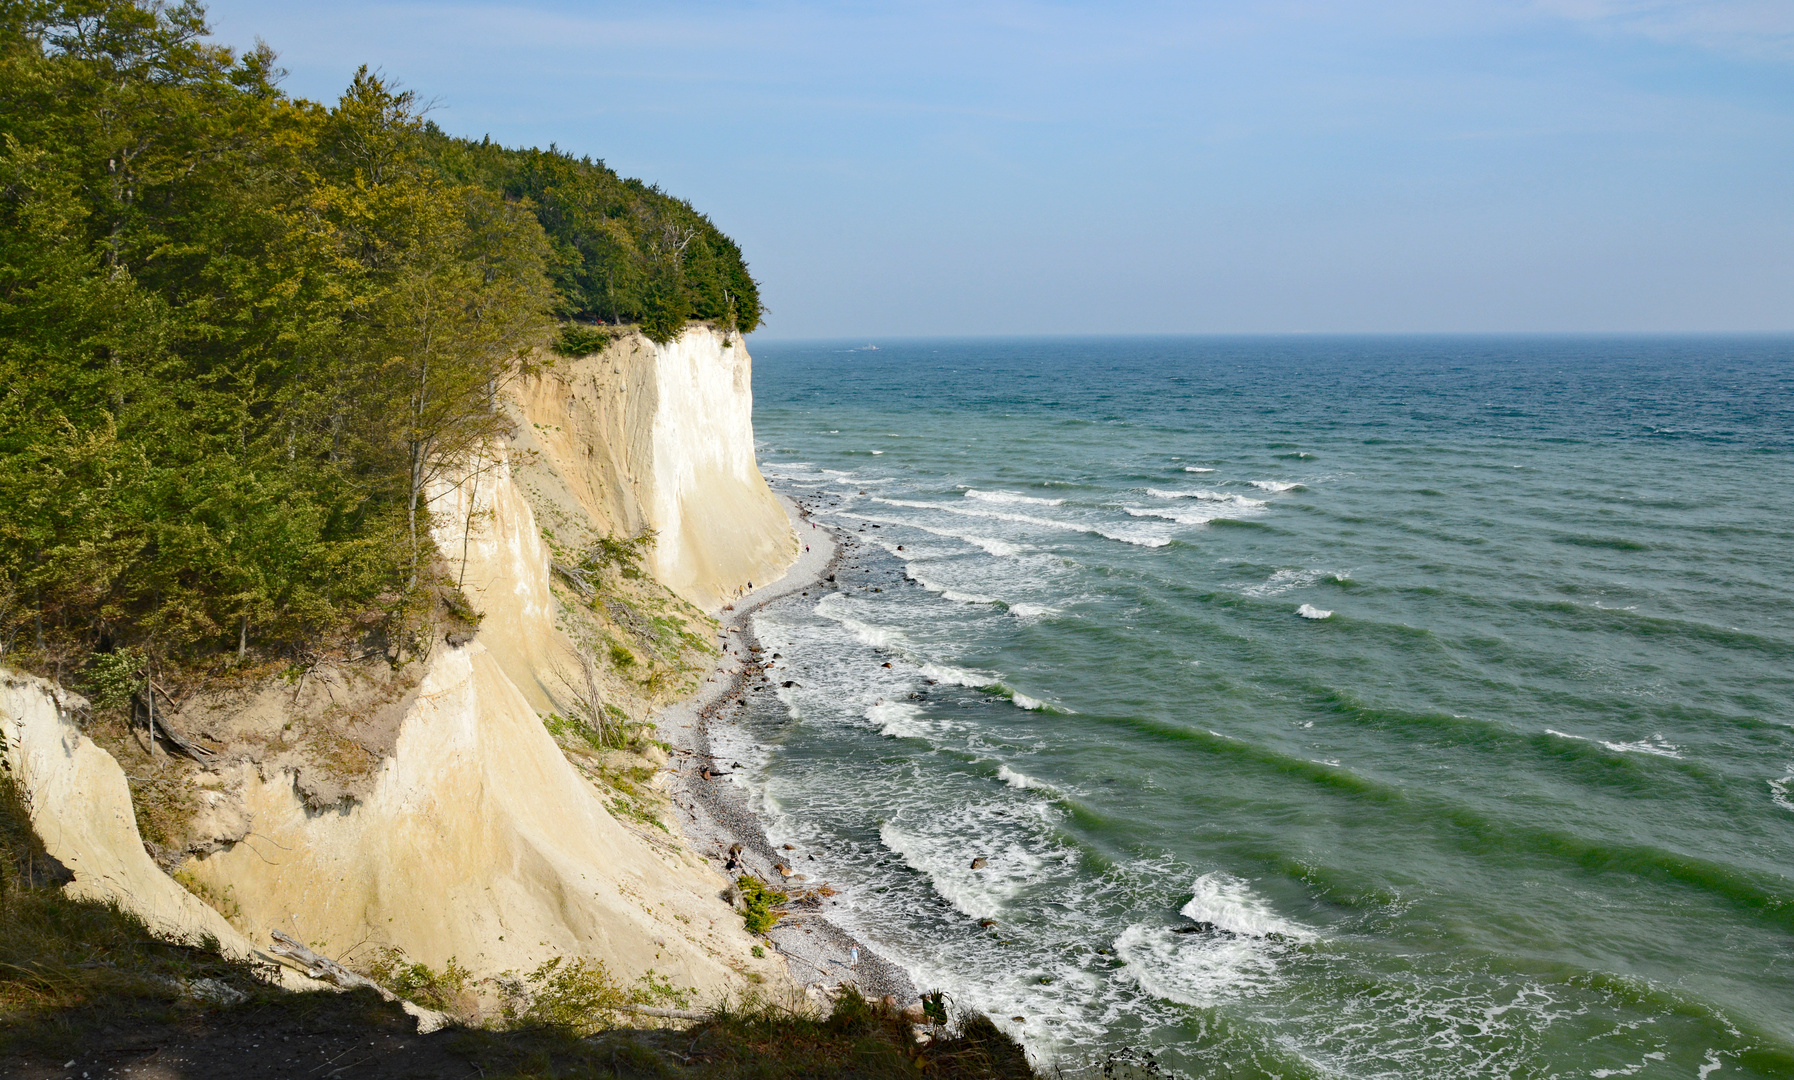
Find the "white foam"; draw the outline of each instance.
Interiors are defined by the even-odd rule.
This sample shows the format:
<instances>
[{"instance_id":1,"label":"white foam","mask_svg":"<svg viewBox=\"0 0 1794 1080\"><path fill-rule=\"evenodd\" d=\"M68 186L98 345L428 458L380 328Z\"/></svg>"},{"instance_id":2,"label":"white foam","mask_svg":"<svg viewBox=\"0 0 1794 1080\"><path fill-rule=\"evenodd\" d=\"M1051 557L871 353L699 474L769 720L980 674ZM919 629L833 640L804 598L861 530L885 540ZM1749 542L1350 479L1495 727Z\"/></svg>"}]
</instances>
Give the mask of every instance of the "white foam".
<instances>
[{"instance_id":1,"label":"white foam","mask_svg":"<svg viewBox=\"0 0 1794 1080\"><path fill-rule=\"evenodd\" d=\"M1019 790L1038 790L1049 791L1053 790L1049 785L1012 769L1005 764L999 767L997 777L1009 786Z\"/></svg>"},{"instance_id":2,"label":"white foam","mask_svg":"<svg viewBox=\"0 0 1794 1080\"><path fill-rule=\"evenodd\" d=\"M1007 903L1039 872L1045 861L1014 844L984 852L985 866L977 870L970 869L970 851L975 849L975 842L956 836L928 836L888 821L880 825L880 840L886 848L901 856L906 864L928 878L935 891L960 912L975 919L994 918L1004 912Z\"/></svg>"},{"instance_id":3,"label":"white foam","mask_svg":"<svg viewBox=\"0 0 1794 1080\"><path fill-rule=\"evenodd\" d=\"M1767 781L1771 792L1772 800L1777 806L1794 813L1794 764L1790 764L1787 768L1786 775L1777 780Z\"/></svg>"},{"instance_id":4,"label":"white foam","mask_svg":"<svg viewBox=\"0 0 1794 1080\"><path fill-rule=\"evenodd\" d=\"M1639 1062L1624 1068L1606 1069L1594 1069L1589 1075L1597 1080L1606 1080L1613 1077L1627 1077L1636 1075L1647 1067L1651 1062L1666 1060L1667 1055L1661 1052L1645 1053ZM1708 1074L1704 1070L1699 1074L1703 1077Z\"/></svg>"},{"instance_id":5,"label":"white foam","mask_svg":"<svg viewBox=\"0 0 1794 1080\"><path fill-rule=\"evenodd\" d=\"M1312 941L1313 933L1270 912L1242 880L1223 873L1209 873L1197 878L1192 887L1194 898L1180 910L1186 917L1210 924L1229 933L1174 934L1166 927L1132 924L1115 940L1114 949L1126 972L1146 993L1158 998L1200 1008L1211 1007L1224 1000L1263 995L1279 982L1277 959L1289 940ZM1271 934L1279 935L1282 941L1266 938Z\"/></svg>"},{"instance_id":6,"label":"white foam","mask_svg":"<svg viewBox=\"0 0 1794 1080\"><path fill-rule=\"evenodd\" d=\"M1008 609L1011 614L1021 618L1032 618L1049 616L1059 614L1059 610L1045 605L1028 603L1016 603L1008 605Z\"/></svg>"},{"instance_id":7,"label":"white foam","mask_svg":"<svg viewBox=\"0 0 1794 1080\"><path fill-rule=\"evenodd\" d=\"M964 493L964 497L979 501L1000 504L1025 504L1047 506L1060 506L1066 501L1062 498L1044 498L1028 496L1020 493L999 490L995 491L987 491L976 489L967 489Z\"/></svg>"},{"instance_id":8,"label":"white foam","mask_svg":"<svg viewBox=\"0 0 1794 1080\"><path fill-rule=\"evenodd\" d=\"M1147 488L1148 493L1155 497L1169 499L1192 499L1205 502L1216 502L1240 506L1263 507L1267 505L1265 501L1233 493L1218 492L1206 489L1170 490Z\"/></svg>"},{"instance_id":9,"label":"white foam","mask_svg":"<svg viewBox=\"0 0 1794 1080\"><path fill-rule=\"evenodd\" d=\"M1266 500L1255 499L1234 493L1217 492L1206 490L1196 492L1194 498L1205 501L1213 501L1248 507L1263 507L1267 505Z\"/></svg>"},{"instance_id":10,"label":"white foam","mask_svg":"<svg viewBox=\"0 0 1794 1080\"><path fill-rule=\"evenodd\" d=\"M925 738L931 729L921 721L924 714L921 707L905 702L879 701L866 710L865 717L878 727L880 735L890 737Z\"/></svg>"},{"instance_id":11,"label":"white foam","mask_svg":"<svg viewBox=\"0 0 1794 1080\"><path fill-rule=\"evenodd\" d=\"M1279 595L1295 589L1310 586L1326 575L1324 571L1312 569L1294 569L1287 568L1277 570L1264 582L1242 588L1243 595L1258 597L1267 597Z\"/></svg>"},{"instance_id":12,"label":"white foam","mask_svg":"<svg viewBox=\"0 0 1794 1080\"><path fill-rule=\"evenodd\" d=\"M1011 696L1013 703L1024 710L1035 711L1044 711L1049 708L1048 703L1021 693L1012 691Z\"/></svg>"},{"instance_id":13,"label":"white foam","mask_svg":"<svg viewBox=\"0 0 1794 1080\"><path fill-rule=\"evenodd\" d=\"M953 666L929 662L920 665L920 671L923 676L940 683L980 689L995 685L1000 681L1000 677L993 673L958 668Z\"/></svg>"},{"instance_id":14,"label":"white foam","mask_svg":"<svg viewBox=\"0 0 1794 1080\"><path fill-rule=\"evenodd\" d=\"M1190 473L1203 474L1216 472L1213 468L1190 466L1184 466L1183 471Z\"/></svg>"},{"instance_id":15,"label":"white foam","mask_svg":"<svg viewBox=\"0 0 1794 1080\"><path fill-rule=\"evenodd\" d=\"M1172 521L1184 525L1204 525L1219 518L1234 516L1242 516L1202 509L1192 511L1124 506L1124 510L1129 516L1155 518Z\"/></svg>"},{"instance_id":16,"label":"white foam","mask_svg":"<svg viewBox=\"0 0 1794 1080\"><path fill-rule=\"evenodd\" d=\"M1583 736L1571 734L1554 729L1546 728L1545 733L1552 736L1577 741L1590 742L1599 741L1601 745L1610 751L1624 753L1641 753L1681 759L1682 748L1665 740L1661 734L1654 734L1648 738L1629 743L1618 743L1602 740L1596 740Z\"/></svg>"},{"instance_id":17,"label":"white foam","mask_svg":"<svg viewBox=\"0 0 1794 1080\"><path fill-rule=\"evenodd\" d=\"M1305 490L1304 485L1294 482L1264 481L1255 480L1250 482L1251 486L1271 493L1281 493L1296 490Z\"/></svg>"},{"instance_id":18,"label":"white foam","mask_svg":"<svg viewBox=\"0 0 1794 1080\"><path fill-rule=\"evenodd\" d=\"M1670 743L1659 733L1643 739L1628 743L1602 742L1603 746L1612 751L1626 753L1639 753L1681 759L1680 746Z\"/></svg>"},{"instance_id":19,"label":"white foam","mask_svg":"<svg viewBox=\"0 0 1794 1080\"><path fill-rule=\"evenodd\" d=\"M863 515L863 520L915 529L933 535L969 543L994 556L1001 557L1011 557L1025 550L1024 546L1004 540L957 532L924 525L898 518Z\"/></svg>"},{"instance_id":20,"label":"white foam","mask_svg":"<svg viewBox=\"0 0 1794 1080\"><path fill-rule=\"evenodd\" d=\"M971 517L1000 520L1075 533L1094 533L1109 539L1145 547L1160 547L1170 543L1168 538L1136 534L1118 533L1094 524L1084 524L992 510L985 510L921 501L874 497L874 501L888 505L938 511Z\"/></svg>"},{"instance_id":21,"label":"white foam","mask_svg":"<svg viewBox=\"0 0 1794 1080\"><path fill-rule=\"evenodd\" d=\"M1156 548L1170 545L1170 538L1156 535L1136 533L1119 533L1102 529L1092 529L1098 534L1108 539L1148 548Z\"/></svg>"},{"instance_id":22,"label":"white foam","mask_svg":"<svg viewBox=\"0 0 1794 1080\"><path fill-rule=\"evenodd\" d=\"M851 604L842 593L830 593L819 601L814 610L818 615L835 621L855 634L862 643L878 648L893 648L908 643L901 633L854 618L845 609Z\"/></svg>"},{"instance_id":23,"label":"white foam","mask_svg":"<svg viewBox=\"0 0 1794 1080\"><path fill-rule=\"evenodd\" d=\"M1149 493L1162 498L1194 501L1196 506L1156 507L1123 506L1124 511L1131 516L1160 518L1186 525L1204 525L1211 521L1224 518L1235 519L1253 516L1263 511L1268 504L1263 500L1249 498L1241 495L1208 491L1167 492L1148 488Z\"/></svg>"},{"instance_id":24,"label":"white foam","mask_svg":"<svg viewBox=\"0 0 1794 1080\"><path fill-rule=\"evenodd\" d=\"M1080 532L1088 531L1087 527L1074 523L1000 511L976 509L931 502L878 497L873 500L889 505L946 512L964 516L1006 521L1067 531Z\"/></svg>"},{"instance_id":25,"label":"white foam","mask_svg":"<svg viewBox=\"0 0 1794 1080\"><path fill-rule=\"evenodd\" d=\"M950 601L975 605L987 605L1001 603L1000 598L976 593L962 592L924 577L917 569L917 564L911 563L905 565L905 573L907 577L929 591L937 594Z\"/></svg>"},{"instance_id":26,"label":"white foam","mask_svg":"<svg viewBox=\"0 0 1794 1080\"><path fill-rule=\"evenodd\" d=\"M1294 941L1312 941L1315 937L1313 932L1274 913L1268 905L1252 891L1248 882L1231 874L1215 871L1198 876L1191 885L1193 896L1180 910L1180 914L1194 922L1205 922L1236 934L1260 937L1275 934Z\"/></svg>"},{"instance_id":27,"label":"white foam","mask_svg":"<svg viewBox=\"0 0 1794 1080\"><path fill-rule=\"evenodd\" d=\"M1304 618L1314 620L1324 620L1329 618L1335 613L1331 610L1319 609L1305 603L1298 607L1296 614Z\"/></svg>"}]
</instances>

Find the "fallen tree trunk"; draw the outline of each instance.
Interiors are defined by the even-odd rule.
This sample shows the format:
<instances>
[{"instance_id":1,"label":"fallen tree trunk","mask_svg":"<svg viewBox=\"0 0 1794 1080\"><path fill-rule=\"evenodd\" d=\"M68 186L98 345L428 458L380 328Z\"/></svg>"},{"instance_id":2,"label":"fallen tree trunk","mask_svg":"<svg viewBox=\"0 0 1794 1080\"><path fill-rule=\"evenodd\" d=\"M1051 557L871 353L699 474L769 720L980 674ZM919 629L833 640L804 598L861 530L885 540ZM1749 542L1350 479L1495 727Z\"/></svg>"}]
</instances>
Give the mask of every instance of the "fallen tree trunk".
<instances>
[{"instance_id":1,"label":"fallen tree trunk","mask_svg":"<svg viewBox=\"0 0 1794 1080\"><path fill-rule=\"evenodd\" d=\"M572 585L577 593L583 598L588 600L594 595L594 589L586 576L586 572L557 562L551 562L551 570Z\"/></svg>"},{"instance_id":2,"label":"fallen tree trunk","mask_svg":"<svg viewBox=\"0 0 1794 1080\"><path fill-rule=\"evenodd\" d=\"M330 958L321 956L280 930L274 929L269 932L273 942L270 951L276 955L293 961L300 965L310 977L348 989L367 988L373 990L385 1000L395 1002L400 1000L398 996L369 979L348 969Z\"/></svg>"},{"instance_id":3,"label":"fallen tree trunk","mask_svg":"<svg viewBox=\"0 0 1794 1080\"><path fill-rule=\"evenodd\" d=\"M141 696L144 703L152 749L158 733L180 752L197 761L203 761L216 753L210 749L195 743L171 726L167 719L167 709L159 716L155 706L156 695L160 694L170 707L178 711L179 705L170 693L152 680L146 680Z\"/></svg>"},{"instance_id":4,"label":"fallen tree trunk","mask_svg":"<svg viewBox=\"0 0 1794 1080\"><path fill-rule=\"evenodd\" d=\"M274 943L269 951L300 966L309 977L349 990L364 988L371 989L383 999L399 1005L417 1020L419 1034L426 1034L440 1029L455 1021L448 1014L402 999L385 988L329 958L319 955L276 928L269 933Z\"/></svg>"}]
</instances>

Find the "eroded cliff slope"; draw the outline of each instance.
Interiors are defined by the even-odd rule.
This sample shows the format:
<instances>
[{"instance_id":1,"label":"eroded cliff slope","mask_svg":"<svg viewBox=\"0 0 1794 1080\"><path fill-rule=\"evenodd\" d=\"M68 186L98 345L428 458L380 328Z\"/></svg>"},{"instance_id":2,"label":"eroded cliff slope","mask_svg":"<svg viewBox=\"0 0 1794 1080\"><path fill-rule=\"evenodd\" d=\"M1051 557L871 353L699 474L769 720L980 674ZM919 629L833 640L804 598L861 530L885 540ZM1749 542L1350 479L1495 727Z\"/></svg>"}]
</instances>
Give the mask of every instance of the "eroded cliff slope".
<instances>
[{"instance_id":1,"label":"eroded cliff slope","mask_svg":"<svg viewBox=\"0 0 1794 1080\"><path fill-rule=\"evenodd\" d=\"M515 385L516 439L488 450L431 492L438 549L480 617L477 632L439 638L405 695L390 746L360 747L365 772L325 806L291 760L265 750L288 736L294 722L280 719L279 686L194 698L171 721L214 753L184 773L195 806L181 850L161 853L161 868L146 854L117 763L79 732L46 683L8 681L7 765L24 780L45 845L75 873L75 888L135 908L168 933L211 934L239 949L264 945L275 928L336 955L385 946L439 969L452 959L477 977L525 971L554 956L593 957L627 984L649 970L707 998L789 988L777 960L762 957L723 895L728 883L682 842L673 806L652 797L664 754L638 735L633 756L563 736L571 717L627 726L702 677L699 661L711 648L703 613L752 580L777 578L800 545L753 461L749 357L739 341L697 326L666 347L630 334L592 357L559 361ZM592 570L591 545L652 530L643 577L625 561Z\"/></svg>"}]
</instances>

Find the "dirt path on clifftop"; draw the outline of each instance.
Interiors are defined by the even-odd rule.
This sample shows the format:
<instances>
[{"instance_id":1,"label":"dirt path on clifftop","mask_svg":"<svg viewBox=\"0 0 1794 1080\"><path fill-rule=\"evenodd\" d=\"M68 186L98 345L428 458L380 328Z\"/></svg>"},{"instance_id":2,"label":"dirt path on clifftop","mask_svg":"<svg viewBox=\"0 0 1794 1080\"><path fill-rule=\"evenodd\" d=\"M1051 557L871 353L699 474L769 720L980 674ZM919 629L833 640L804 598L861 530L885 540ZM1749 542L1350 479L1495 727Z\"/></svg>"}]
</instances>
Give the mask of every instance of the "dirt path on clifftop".
<instances>
[{"instance_id":1,"label":"dirt path on clifftop","mask_svg":"<svg viewBox=\"0 0 1794 1080\"><path fill-rule=\"evenodd\" d=\"M745 871L777 887L791 888L774 867L790 858L780 856L766 836L762 822L748 806L745 789L732 778L730 764L713 759L708 728L721 709L742 698L752 674L761 669L750 650L757 644L748 628L749 616L769 603L811 588L832 589L826 582L838 562L839 544L831 531L808 520L807 512L785 495L778 496L806 548L780 580L762 585L711 614L720 620L723 652L715 669L692 697L666 709L655 717L661 737L675 747L673 794L683 832L696 852L733 877ZM816 907L794 903L767 936L788 964L793 980L812 992L827 992L844 983L855 985L869 998L893 995L902 1006L920 1000L908 974L827 920ZM741 844L741 871L724 870L730 847ZM851 949L860 948L857 969L851 962Z\"/></svg>"}]
</instances>

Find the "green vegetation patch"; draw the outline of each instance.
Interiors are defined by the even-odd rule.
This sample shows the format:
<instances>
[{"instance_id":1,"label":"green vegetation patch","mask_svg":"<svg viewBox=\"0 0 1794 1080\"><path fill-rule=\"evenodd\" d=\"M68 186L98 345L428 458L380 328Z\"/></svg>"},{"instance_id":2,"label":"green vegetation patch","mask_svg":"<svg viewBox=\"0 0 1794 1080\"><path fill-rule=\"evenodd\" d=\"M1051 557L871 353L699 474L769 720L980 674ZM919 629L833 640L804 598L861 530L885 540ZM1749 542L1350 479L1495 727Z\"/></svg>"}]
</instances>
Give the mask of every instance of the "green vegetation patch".
<instances>
[{"instance_id":1,"label":"green vegetation patch","mask_svg":"<svg viewBox=\"0 0 1794 1080\"><path fill-rule=\"evenodd\" d=\"M607 347L612 339L611 332L578 322L570 322L563 324L552 346L553 351L560 356L571 358L579 358L599 353Z\"/></svg>"},{"instance_id":2,"label":"green vegetation patch","mask_svg":"<svg viewBox=\"0 0 1794 1080\"><path fill-rule=\"evenodd\" d=\"M580 1035L620 1026L625 1019L633 1020L638 1014L630 1011L631 1006L688 1009L695 991L676 988L651 969L627 987L616 980L602 961L580 957L569 961L557 956L537 967L519 980L513 980L515 999L505 1010L506 1019L514 1026L556 1028Z\"/></svg>"},{"instance_id":3,"label":"green vegetation patch","mask_svg":"<svg viewBox=\"0 0 1794 1080\"><path fill-rule=\"evenodd\" d=\"M737 881L741 891L745 927L751 933L759 935L767 933L783 914L774 908L786 903L789 898L786 893L776 890L752 875L744 875Z\"/></svg>"},{"instance_id":4,"label":"green vegetation patch","mask_svg":"<svg viewBox=\"0 0 1794 1080\"><path fill-rule=\"evenodd\" d=\"M451 957L440 971L410 959L403 950L393 946L385 946L375 949L363 969L365 975L399 996L426 1007L465 1017L473 1012L471 993L471 972L459 965L456 958Z\"/></svg>"}]
</instances>

